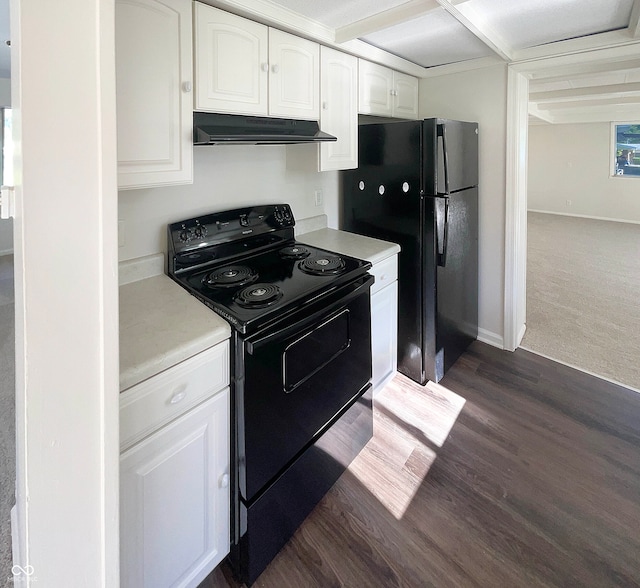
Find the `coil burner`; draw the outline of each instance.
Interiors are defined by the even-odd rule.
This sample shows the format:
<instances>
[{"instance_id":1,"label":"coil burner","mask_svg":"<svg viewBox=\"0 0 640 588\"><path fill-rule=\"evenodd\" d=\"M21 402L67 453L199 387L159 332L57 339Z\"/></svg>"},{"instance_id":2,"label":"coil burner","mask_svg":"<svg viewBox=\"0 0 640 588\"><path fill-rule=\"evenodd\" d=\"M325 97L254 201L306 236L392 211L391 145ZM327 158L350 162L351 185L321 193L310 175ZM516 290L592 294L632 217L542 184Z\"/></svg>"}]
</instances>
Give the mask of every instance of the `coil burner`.
<instances>
[{"instance_id":1,"label":"coil burner","mask_svg":"<svg viewBox=\"0 0 640 588\"><path fill-rule=\"evenodd\" d=\"M322 256L314 257L309 257L300 262L299 266L301 270L308 274L317 275L337 275L345 271L345 262L341 257L326 255Z\"/></svg>"},{"instance_id":2,"label":"coil burner","mask_svg":"<svg viewBox=\"0 0 640 588\"><path fill-rule=\"evenodd\" d=\"M236 303L243 307L254 308L259 308L271 305L279 300L283 294L279 287L273 284L259 283L243 289L234 296Z\"/></svg>"},{"instance_id":3,"label":"coil burner","mask_svg":"<svg viewBox=\"0 0 640 588\"><path fill-rule=\"evenodd\" d=\"M234 287L252 283L258 278L258 274L248 266L237 265L220 268L206 275L202 282L211 288L220 287Z\"/></svg>"},{"instance_id":4,"label":"coil burner","mask_svg":"<svg viewBox=\"0 0 640 588\"><path fill-rule=\"evenodd\" d=\"M289 259L302 259L310 256L311 254L308 248L300 245L294 245L280 249L279 253L282 258Z\"/></svg>"}]
</instances>

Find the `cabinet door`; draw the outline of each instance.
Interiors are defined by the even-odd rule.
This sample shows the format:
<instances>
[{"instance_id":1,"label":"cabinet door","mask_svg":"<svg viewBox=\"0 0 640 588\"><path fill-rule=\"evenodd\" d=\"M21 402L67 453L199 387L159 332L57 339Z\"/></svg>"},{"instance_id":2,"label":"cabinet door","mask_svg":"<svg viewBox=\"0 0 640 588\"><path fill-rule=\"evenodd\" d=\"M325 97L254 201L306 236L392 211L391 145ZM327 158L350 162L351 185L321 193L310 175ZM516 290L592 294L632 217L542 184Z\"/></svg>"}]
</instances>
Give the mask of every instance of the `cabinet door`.
<instances>
[{"instance_id":1,"label":"cabinet door","mask_svg":"<svg viewBox=\"0 0 640 588\"><path fill-rule=\"evenodd\" d=\"M283 32L276 29L269 29L269 60L270 64L269 87L269 115L276 117L289 117L302 119L319 120L319 44Z\"/></svg>"},{"instance_id":2,"label":"cabinet door","mask_svg":"<svg viewBox=\"0 0 640 588\"><path fill-rule=\"evenodd\" d=\"M268 54L268 28L261 24L248 20L201 3L195 2L195 110L260 115L267 116Z\"/></svg>"},{"instance_id":3,"label":"cabinet door","mask_svg":"<svg viewBox=\"0 0 640 588\"><path fill-rule=\"evenodd\" d=\"M394 72L393 112L394 117L413 119L418 119L418 78L398 72Z\"/></svg>"},{"instance_id":4,"label":"cabinet door","mask_svg":"<svg viewBox=\"0 0 640 588\"><path fill-rule=\"evenodd\" d=\"M359 113L366 114L391 117L393 114L393 102L392 98L393 82L393 71L385 67L360 59L359 62Z\"/></svg>"},{"instance_id":5,"label":"cabinet door","mask_svg":"<svg viewBox=\"0 0 640 588\"><path fill-rule=\"evenodd\" d=\"M121 587L128 588L196 587L229 552L229 392L228 388L140 442L121 455L120 493L121 509Z\"/></svg>"},{"instance_id":6,"label":"cabinet door","mask_svg":"<svg viewBox=\"0 0 640 588\"><path fill-rule=\"evenodd\" d=\"M397 369L397 282L394 282L371 295L372 351L372 381L374 394L380 390L395 374Z\"/></svg>"},{"instance_id":7,"label":"cabinet door","mask_svg":"<svg viewBox=\"0 0 640 588\"><path fill-rule=\"evenodd\" d=\"M191 4L190 0L115 0L116 88L117 112L118 182L119 188L131 188L188 183L192 183L192 117Z\"/></svg>"},{"instance_id":8,"label":"cabinet door","mask_svg":"<svg viewBox=\"0 0 640 588\"><path fill-rule=\"evenodd\" d=\"M321 51L321 95L320 128L324 131L337 137L337 141L321 143L319 153L319 171L347 169L357 168L358 142L358 112L357 77L358 73L357 58L353 56L322 46Z\"/></svg>"}]
</instances>

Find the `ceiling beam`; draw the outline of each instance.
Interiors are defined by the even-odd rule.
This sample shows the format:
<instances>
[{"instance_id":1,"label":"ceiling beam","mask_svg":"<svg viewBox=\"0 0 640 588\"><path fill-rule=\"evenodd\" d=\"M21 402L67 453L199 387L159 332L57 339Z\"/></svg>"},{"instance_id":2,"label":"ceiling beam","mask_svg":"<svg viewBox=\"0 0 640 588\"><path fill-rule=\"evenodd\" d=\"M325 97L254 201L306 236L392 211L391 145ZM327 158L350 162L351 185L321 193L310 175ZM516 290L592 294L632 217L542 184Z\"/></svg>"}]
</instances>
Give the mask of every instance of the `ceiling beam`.
<instances>
[{"instance_id":1,"label":"ceiling beam","mask_svg":"<svg viewBox=\"0 0 640 588\"><path fill-rule=\"evenodd\" d=\"M363 37L367 35L413 19L419 17L432 11L441 8L440 3L436 0L410 0L400 5L378 13L336 29L335 32L335 43L342 43L354 39ZM470 1L468 0L450 0L451 5L458 5Z\"/></svg>"},{"instance_id":2,"label":"ceiling beam","mask_svg":"<svg viewBox=\"0 0 640 588\"><path fill-rule=\"evenodd\" d=\"M640 0L635 0L632 8L630 20L628 28L628 32L632 38L636 39L640 38Z\"/></svg>"},{"instance_id":3,"label":"ceiling beam","mask_svg":"<svg viewBox=\"0 0 640 588\"><path fill-rule=\"evenodd\" d=\"M506 43L478 14L470 5L462 5L458 7L457 3L453 0L437 0L438 4L443 7L446 11L466 28L481 41L504 60L509 62L513 60L513 50Z\"/></svg>"},{"instance_id":4,"label":"ceiling beam","mask_svg":"<svg viewBox=\"0 0 640 588\"><path fill-rule=\"evenodd\" d=\"M423 15L427 13L440 8L440 6L437 0L410 0L410 1L390 9L378 13L336 29L335 32L335 43L342 43L354 39L363 37L367 35Z\"/></svg>"},{"instance_id":5,"label":"ceiling beam","mask_svg":"<svg viewBox=\"0 0 640 588\"><path fill-rule=\"evenodd\" d=\"M607 106L634 105L640 108L640 96L631 96L627 97L606 97L584 100L554 102L548 103L535 103L539 110L550 111L591 108L595 106Z\"/></svg>"},{"instance_id":6,"label":"ceiling beam","mask_svg":"<svg viewBox=\"0 0 640 588\"><path fill-rule=\"evenodd\" d=\"M615 84L603 86L596 86L552 91L535 93L530 93L530 101L539 104L554 102L588 100L598 98L604 98L616 96L623 96L636 95L640 94L640 83L631 83L627 84Z\"/></svg>"},{"instance_id":7,"label":"ceiling beam","mask_svg":"<svg viewBox=\"0 0 640 588\"><path fill-rule=\"evenodd\" d=\"M544 84L555 80L576 80L592 78L595 74L602 73L606 74L615 73L630 73L640 69L640 59L634 59L630 60L618 61L614 63L586 63L567 68L562 68L561 71L553 72L546 72L533 75L530 81L530 91L535 91L535 85L538 83Z\"/></svg>"}]
</instances>

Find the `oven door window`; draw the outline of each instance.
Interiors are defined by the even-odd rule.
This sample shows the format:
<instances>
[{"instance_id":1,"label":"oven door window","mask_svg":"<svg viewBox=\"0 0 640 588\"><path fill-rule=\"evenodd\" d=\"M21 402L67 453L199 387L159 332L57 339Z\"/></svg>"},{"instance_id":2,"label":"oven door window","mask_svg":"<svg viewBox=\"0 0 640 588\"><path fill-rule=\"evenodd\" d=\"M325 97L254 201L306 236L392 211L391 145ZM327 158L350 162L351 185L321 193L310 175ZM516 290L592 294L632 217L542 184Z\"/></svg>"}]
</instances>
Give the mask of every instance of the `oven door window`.
<instances>
[{"instance_id":1,"label":"oven door window","mask_svg":"<svg viewBox=\"0 0 640 588\"><path fill-rule=\"evenodd\" d=\"M350 318L348 308L302 336L289 345L284 351L282 359L283 387L286 393L294 391L298 386L306 381L348 348L351 344L350 331Z\"/></svg>"}]
</instances>

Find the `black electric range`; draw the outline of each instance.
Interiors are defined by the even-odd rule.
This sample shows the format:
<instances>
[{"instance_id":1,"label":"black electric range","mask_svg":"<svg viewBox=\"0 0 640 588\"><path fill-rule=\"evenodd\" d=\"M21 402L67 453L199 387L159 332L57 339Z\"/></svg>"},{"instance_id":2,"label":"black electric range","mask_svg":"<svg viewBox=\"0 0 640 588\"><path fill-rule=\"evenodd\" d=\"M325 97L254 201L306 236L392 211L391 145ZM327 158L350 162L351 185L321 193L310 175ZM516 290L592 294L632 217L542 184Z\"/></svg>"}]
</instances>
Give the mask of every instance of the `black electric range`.
<instances>
[{"instance_id":1,"label":"black electric range","mask_svg":"<svg viewBox=\"0 0 640 588\"><path fill-rule=\"evenodd\" d=\"M296 242L294 235L295 220L289 204L277 204L222 211L168 225L168 274L231 325L231 544L230 563L241 581L251 585L372 436L370 287L373 282L367 262Z\"/></svg>"}]
</instances>

